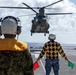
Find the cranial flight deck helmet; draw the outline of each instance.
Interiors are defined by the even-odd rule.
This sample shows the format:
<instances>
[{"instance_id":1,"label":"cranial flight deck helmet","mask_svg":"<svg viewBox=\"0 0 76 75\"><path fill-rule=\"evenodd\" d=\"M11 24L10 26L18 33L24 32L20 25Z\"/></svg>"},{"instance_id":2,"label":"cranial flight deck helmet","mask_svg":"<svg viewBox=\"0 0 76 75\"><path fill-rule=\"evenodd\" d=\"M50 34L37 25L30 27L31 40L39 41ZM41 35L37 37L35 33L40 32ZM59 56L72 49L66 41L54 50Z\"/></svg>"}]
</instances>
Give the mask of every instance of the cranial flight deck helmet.
<instances>
[{"instance_id":1,"label":"cranial flight deck helmet","mask_svg":"<svg viewBox=\"0 0 76 75\"><path fill-rule=\"evenodd\" d=\"M52 34L49 34L49 35L48 39L51 40L55 40L56 39L56 35Z\"/></svg>"},{"instance_id":2,"label":"cranial flight deck helmet","mask_svg":"<svg viewBox=\"0 0 76 75\"><path fill-rule=\"evenodd\" d=\"M2 20L1 21L1 28L0 26L1 30L0 29L1 34L12 34L17 35L15 34L19 35L21 32L21 26L17 25L21 22L20 21L19 19L12 16L8 16L6 17Z\"/></svg>"}]
</instances>

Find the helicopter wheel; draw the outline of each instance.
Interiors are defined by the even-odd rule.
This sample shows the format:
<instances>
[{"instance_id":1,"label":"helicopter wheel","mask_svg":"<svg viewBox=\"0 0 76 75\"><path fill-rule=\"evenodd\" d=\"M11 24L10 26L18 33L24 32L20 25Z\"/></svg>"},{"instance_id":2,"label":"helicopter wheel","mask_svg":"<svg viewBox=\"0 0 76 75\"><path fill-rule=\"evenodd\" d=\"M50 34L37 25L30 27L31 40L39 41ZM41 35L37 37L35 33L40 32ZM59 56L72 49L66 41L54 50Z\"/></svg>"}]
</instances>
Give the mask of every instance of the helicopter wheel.
<instances>
[{"instance_id":1,"label":"helicopter wheel","mask_svg":"<svg viewBox=\"0 0 76 75\"><path fill-rule=\"evenodd\" d=\"M49 30L48 33L49 35Z\"/></svg>"},{"instance_id":2,"label":"helicopter wheel","mask_svg":"<svg viewBox=\"0 0 76 75\"><path fill-rule=\"evenodd\" d=\"M32 37L32 32L31 35Z\"/></svg>"},{"instance_id":3,"label":"helicopter wheel","mask_svg":"<svg viewBox=\"0 0 76 75\"><path fill-rule=\"evenodd\" d=\"M44 36L46 36L46 33L44 33Z\"/></svg>"},{"instance_id":4,"label":"helicopter wheel","mask_svg":"<svg viewBox=\"0 0 76 75\"><path fill-rule=\"evenodd\" d=\"M47 31L45 32L49 34L49 31Z\"/></svg>"}]
</instances>

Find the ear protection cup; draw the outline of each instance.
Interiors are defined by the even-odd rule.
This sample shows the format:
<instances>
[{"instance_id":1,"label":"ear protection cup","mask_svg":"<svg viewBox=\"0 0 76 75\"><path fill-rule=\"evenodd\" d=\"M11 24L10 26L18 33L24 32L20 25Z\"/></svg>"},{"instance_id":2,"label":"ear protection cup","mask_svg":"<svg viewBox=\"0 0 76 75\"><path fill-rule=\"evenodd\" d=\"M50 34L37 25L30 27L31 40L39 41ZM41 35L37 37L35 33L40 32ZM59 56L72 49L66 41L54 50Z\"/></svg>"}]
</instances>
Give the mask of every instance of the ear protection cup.
<instances>
[{"instance_id":1,"label":"ear protection cup","mask_svg":"<svg viewBox=\"0 0 76 75\"><path fill-rule=\"evenodd\" d=\"M0 27L0 37L2 35L1 30L1 24ZM2 18L0 18L0 22L2 22Z\"/></svg>"},{"instance_id":2,"label":"ear protection cup","mask_svg":"<svg viewBox=\"0 0 76 75\"><path fill-rule=\"evenodd\" d=\"M0 28L0 37L2 35L1 30L1 25Z\"/></svg>"},{"instance_id":3,"label":"ear protection cup","mask_svg":"<svg viewBox=\"0 0 76 75\"><path fill-rule=\"evenodd\" d=\"M18 36L21 32L21 26L17 26L17 34Z\"/></svg>"},{"instance_id":4,"label":"ear protection cup","mask_svg":"<svg viewBox=\"0 0 76 75\"><path fill-rule=\"evenodd\" d=\"M48 37L48 40L50 40L50 37Z\"/></svg>"}]
</instances>

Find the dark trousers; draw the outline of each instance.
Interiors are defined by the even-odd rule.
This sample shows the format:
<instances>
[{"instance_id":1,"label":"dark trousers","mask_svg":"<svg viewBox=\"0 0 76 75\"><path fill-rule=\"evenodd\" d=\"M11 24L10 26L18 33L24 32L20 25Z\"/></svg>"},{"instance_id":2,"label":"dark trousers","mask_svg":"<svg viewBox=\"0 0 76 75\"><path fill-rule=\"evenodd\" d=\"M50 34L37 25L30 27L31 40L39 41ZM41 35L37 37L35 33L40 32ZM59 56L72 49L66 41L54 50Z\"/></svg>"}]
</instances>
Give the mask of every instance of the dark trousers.
<instances>
[{"instance_id":1,"label":"dark trousers","mask_svg":"<svg viewBox=\"0 0 76 75\"><path fill-rule=\"evenodd\" d=\"M45 64L46 75L50 75L51 69L52 68L53 68L54 74L55 75L59 75L58 70L59 72L59 59L48 59L48 58L44 61L46 61Z\"/></svg>"}]
</instances>

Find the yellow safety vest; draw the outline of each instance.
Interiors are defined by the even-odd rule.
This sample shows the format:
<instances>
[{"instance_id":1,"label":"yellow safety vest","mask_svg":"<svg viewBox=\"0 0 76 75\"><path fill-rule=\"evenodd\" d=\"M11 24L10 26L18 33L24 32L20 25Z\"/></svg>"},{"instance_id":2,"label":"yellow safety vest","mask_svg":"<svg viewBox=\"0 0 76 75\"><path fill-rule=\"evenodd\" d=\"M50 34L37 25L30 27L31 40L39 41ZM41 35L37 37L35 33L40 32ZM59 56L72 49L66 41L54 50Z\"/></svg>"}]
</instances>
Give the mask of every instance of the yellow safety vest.
<instances>
[{"instance_id":1,"label":"yellow safety vest","mask_svg":"<svg viewBox=\"0 0 76 75\"><path fill-rule=\"evenodd\" d=\"M15 50L22 51L27 49L27 44L25 43L12 38L3 38L5 39L0 39L0 50Z\"/></svg>"}]
</instances>

